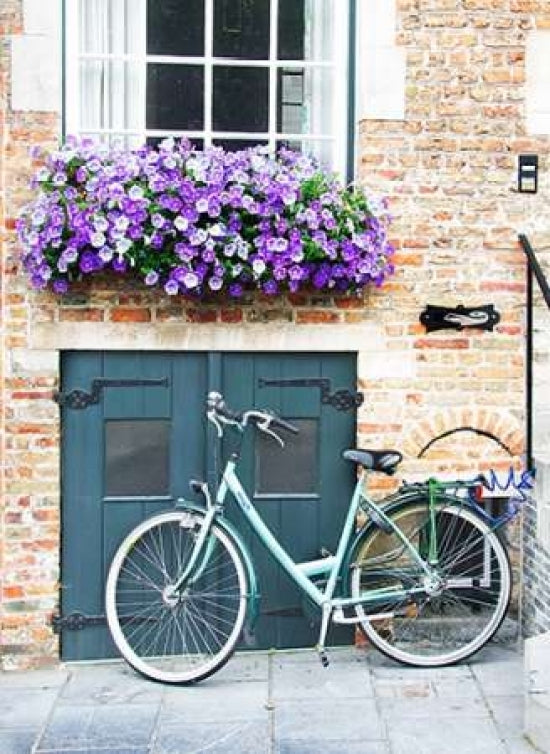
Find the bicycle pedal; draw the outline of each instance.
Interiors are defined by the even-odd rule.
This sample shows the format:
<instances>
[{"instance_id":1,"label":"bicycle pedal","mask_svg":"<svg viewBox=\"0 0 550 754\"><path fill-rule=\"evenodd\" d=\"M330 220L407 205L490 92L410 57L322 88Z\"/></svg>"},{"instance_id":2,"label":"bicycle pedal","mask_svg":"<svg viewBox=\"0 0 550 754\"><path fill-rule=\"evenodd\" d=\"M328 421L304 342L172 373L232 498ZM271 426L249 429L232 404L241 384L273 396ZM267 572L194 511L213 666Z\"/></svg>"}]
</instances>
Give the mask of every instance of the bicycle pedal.
<instances>
[{"instance_id":1,"label":"bicycle pedal","mask_svg":"<svg viewBox=\"0 0 550 754\"><path fill-rule=\"evenodd\" d=\"M329 666L330 662L326 652L322 651L320 652L319 653L319 657L322 667L326 668Z\"/></svg>"}]
</instances>

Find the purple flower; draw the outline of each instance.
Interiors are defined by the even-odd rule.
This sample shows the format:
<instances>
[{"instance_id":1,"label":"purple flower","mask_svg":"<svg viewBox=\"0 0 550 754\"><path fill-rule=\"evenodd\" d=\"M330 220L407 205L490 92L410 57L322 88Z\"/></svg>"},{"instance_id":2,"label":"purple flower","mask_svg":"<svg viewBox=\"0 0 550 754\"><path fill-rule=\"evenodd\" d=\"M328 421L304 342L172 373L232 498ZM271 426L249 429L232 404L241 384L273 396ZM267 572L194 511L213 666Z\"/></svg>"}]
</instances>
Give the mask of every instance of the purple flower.
<instances>
[{"instance_id":1,"label":"purple flower","mask_svg":"<svg viewBox=\"0 0 550 754\"><path fill-rule=\"evenodd\" d=\"M159 274L155 271L149 271L145 277L144 281L147 286L152 286L156 284L158 282L159 278Z\"/></svg>"},{"instance_id":2,"label":"purple flower","mask_svg":"<svg viewBox=\"0 0 550 754\"><path fill-rule=\"evenodd\" d=\"M102 268L103 264L99 258L95 254L91 252L84 252L81 256L79 260L79 266L80 270L84 273L90 273Z\"/></svg>"},{"instance_id":3,"label":"purple flower","mask_svg":"<svg viewBox=\"0 0 550 754\"><path fill-rule=\"evenodd\" d=\"M115 257L112 261L112 268L117 272L122 273L126 272L128 266L126 260L120 257Z\"/></svg>"},{"instance_id":4,"label":"purple flower","mask_svg":"<svg viewBox=\"0 0 550 754\"><path fill-rule=\"evenodd\" d=\"M165 140L156 150L145 146L131 151L94 143L89 139L69 139L66 145L48 155L32 181L36 197L23 211L17 223L23 266L35 287L64 291L70 285L64 273L91 274L108 264L113 271L135 275L151 286L161 282L169 296L181 292L199 296L209 290L221 290L230 279L229 295L238 297L248 288L256 288L269 295L310 285L319 290L331 289L356 291L370 284L380 285L393 271L393 249L388 240L389 216L385 202L354 188L353 193L306 155L284 148L274 159L264 147L229 153L218 147L196 150L186 141Z\"/></svg>"},{"instance_id":5,"label":"purple flower","mask_svg":"<svg viewBox=\"0 0 550 754\"><path fill-rule=\"evenodd\" d=\"M52 290L57 294L61 295L66 293L68 289L68 284L67 280L63 279L55 279L52 284Z\"/></svg>"},{"instance_id":6,"label":"purple flower","mask_svg":"<svg viewBox=\"0 0 550 754\"><path fill-rule=\"evenodd\" d=\"M231 297L237 298L243 295L243 290L242 286L238 283L232 283L229 287L229 293Z\"/></svg>"},{"instance_id":7,"label":"purple flower","mask_svg":"<svg viewBox=\"0 0 550 754\"><path fill-rule=\"evenodd\" d=\"M169 295L176 295L179 291L179 286L176 280L170 279L165 283L164 288L165 292Z\"/></svg>"},{"instance_id":8,"label":"purple flower","mask_svg":"<svg viewBox=\"0 0 550 754\"><path fill-rule=\"evenodd\" d=\"M279 290L277 283L273 280L269 280L264 283L262 289L265 294L269 296L274 296L278 294Z\"/></svg>"}]
</instances>

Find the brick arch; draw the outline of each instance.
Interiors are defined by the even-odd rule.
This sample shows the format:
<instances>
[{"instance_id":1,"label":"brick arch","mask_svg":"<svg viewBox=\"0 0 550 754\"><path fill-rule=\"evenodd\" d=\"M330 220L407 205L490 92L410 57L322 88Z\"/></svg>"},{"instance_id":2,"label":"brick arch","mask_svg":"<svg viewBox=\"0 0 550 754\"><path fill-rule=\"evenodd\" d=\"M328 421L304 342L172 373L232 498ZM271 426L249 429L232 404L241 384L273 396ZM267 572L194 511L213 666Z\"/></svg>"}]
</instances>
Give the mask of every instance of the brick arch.
<instances>
[{"instance_id":1,"label":"brick arch","mask_svg":"<svg viewBox=\"0 0 550 754\"><path fill-rule=\"evenodd\" d=\"M473 409L465 407L441 410L433 416L417 424L412 430L405 441L404 448L406 455L413 458L423 458L437 441L459 432L470 432L494 441L501 451L512 457L521 455L525 449L525 435L523 427L514 415L507 411L493 411L482 408Z\"/></svg>"}]
</instances>

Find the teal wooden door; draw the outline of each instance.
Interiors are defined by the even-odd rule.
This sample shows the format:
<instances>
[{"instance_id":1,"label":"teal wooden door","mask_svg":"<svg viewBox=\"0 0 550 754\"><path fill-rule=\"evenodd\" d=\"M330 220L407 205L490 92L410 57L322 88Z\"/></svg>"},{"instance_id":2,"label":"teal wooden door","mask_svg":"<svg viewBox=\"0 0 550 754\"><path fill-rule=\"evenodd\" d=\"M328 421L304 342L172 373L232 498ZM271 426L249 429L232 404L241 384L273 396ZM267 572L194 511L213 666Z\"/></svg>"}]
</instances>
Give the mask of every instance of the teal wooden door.
<instances>
[{"instance_id":1,"label":"teal wooden door","mask_svg":"<svg viewBox=\"0 0 550 754\"><path fill-rule=\"evenodd\" d=\"M354 468L341 460L341 451L355 443L355 411L342 412L322 403L319 389L261 385L266 381L320 377L330 379L334 387L353 388L355 384L355 359L350 355L303 355L119 353L74 352L64 354L62 365L62 389L65 396L77 389L95 393L95 399L83 409L67 404L62 407L62 542L61 636L62 656L65 660L103 658L115 655L103 617L103 588L109 563L121 538L142 519L173 505L176 497L189 497L188 480L192 478L215 480L214 433L205 425L204 400L208 390L217 389L226 395L228 403L237 409L268 406L300 425L301 433L283 453L271 441L248 436L241 469L242 480L253 495L262 516L296 559L316 558L322 548L333 550L354 481ZM315 642L317 631L296 590L245 530L257 564L262 594L262 610L253 647L306 646ZM332 635L332 642L351 642L351 630L339 631ZM232 503L227 513L239 526L246 527Z\"/></svg>"},{"instance_id":2,"label":"teal wooden door","mask_svg":"<svg viewBox=\"0 0 550 754\"><path fill-rule=\"evenodd\" d=\"M355 480L355 469L341 458L342 451L355 445L355 411L340 411L321 401L321 389L312 386L294 387L294 381L328 379L335 388L354 389L356 378L355 356L318 354L298 355L235 355L226 355L223 361L224 395L229 405L238 407L255 406L270 408L299 427L300 435L284 437L286 446L283 450L272 440L258 433L248 435L239 474L247 490L252 493L255 506L272 531L276 531L280 542L296 561L316 559L326 552L335 552L338 536L344 521ZM256 640L259 648L312 646L318 639L317 610L302 599L301 593L281 568L268 556L263 545L248 533L248 543L259 571L259 584L262 597L261 615L258 622ZM330 627L328 644L353 643L353 630L349 627ZM246 523L239 514L233 514L238 525L246 531Z\"/></svg>"}]
</instances>

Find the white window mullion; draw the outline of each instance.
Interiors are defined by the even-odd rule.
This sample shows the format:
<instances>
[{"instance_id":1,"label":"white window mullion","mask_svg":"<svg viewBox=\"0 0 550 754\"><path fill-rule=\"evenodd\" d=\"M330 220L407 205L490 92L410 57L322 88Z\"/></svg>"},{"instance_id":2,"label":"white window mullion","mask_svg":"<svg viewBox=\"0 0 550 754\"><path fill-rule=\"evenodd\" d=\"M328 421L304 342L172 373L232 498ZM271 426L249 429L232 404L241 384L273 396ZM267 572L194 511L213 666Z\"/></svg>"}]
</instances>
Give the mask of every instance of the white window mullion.
<instances>
[{"instance_id":1,"label":"white window mullion","mask_svg":"<svg viewBox=\"0 0 550 754\"><path fill-rule=\"evenodd\" d=\"M349 105L348 88L348 56L349 12L349 2L342 3L334 1L332 14L333 18L335 38L333 46L334 78L334 99L333 112L338 115L334 116L335 141L334 148L334 168L344 177L346 176L347 162L348 124L348 109ZM339 49L346 52L338 54Z\"/></svg>"},{"instance_id":2,"label":"white window mullion","mask_svg":"<svg viewBox=\"0 0 550 754\"><path fill-rule=\"evenodd\" d=\"M277 65L278 49L278 26L279 0L271 0L270 11L270 36L269 59L269 88L268 139L268 147L274 153L276 149L277 117L277 89L278 69Z\"/></svg>"},{"instance_id":3,"label":"white window mullion","mask_svg":"<svg viewBox=\"0 0 550 754\"><path fill-rule=\"evenodd\" d=\"M65 81L65 101L64 124L66 135L77 135L81 129L80 107L81 97L80 89L79 26L79 16L77 4L73 2L66 2L65 7L65 28L64 32L65 42L65 69L64 73Z\"/></svg>"},{"instance_id":4,"label":"white window mullion","mask_svg":"<svg viewBox=\"0 0 550 754\"><path fill-rule=\"evenodd\" d=\"M139 110L138 128L142 140L145 141L146 137L146 108L147 86L147 0L139 0L139 31L140 29L138 50L139 56L137 76L138 82Z\"/></svg>"},{"instance_id":5,"label":"white window mullion","mask_svg":"<svg viewBox=\"0 0 550 754\"><path fill-rule=\"evenodd\" d=\"M147 22L148 0L66 0L65 56L66 132L96 134L109 140L118 133L131 146L149 136L179 135L203 139L206 148L219 139L253 141L266 140L271 151L275 151L277 142L284 139L300 143L344 176L346 171L348 131L348 71L349 9L347 0L309 0L305 3L307 48L304 60L278 60L280 0L270 1L270 29L265 58L255 59L214 57L215 0L204 0L204 56L147 55ZM201 129L147 129L147 65L154 64L201 66L204 74L203 124ZM213 115L214 99L214 73L217 66L229 67L238 81L243 67L261 69L268 75L267 129L264 133L215 131ZM307 89L301 112L308 109L307 126L302 133L297 119L286 119L282 134L277 119L279 97L278 84L280 70L304 71Z\"/></svg>"},{"instance_id":6,"label":"white window mullion","mask_svg":"<svg viewBox=\"0 0 550 754\"><path fill-rule=\"evenodd\" d=\"M212 142L212 132L213 118L212 114L213 102L213 46L214 24L214 0L205 0L205 26L204 91L204 147L211 146Z\"/></svg>"}]
</instances>

